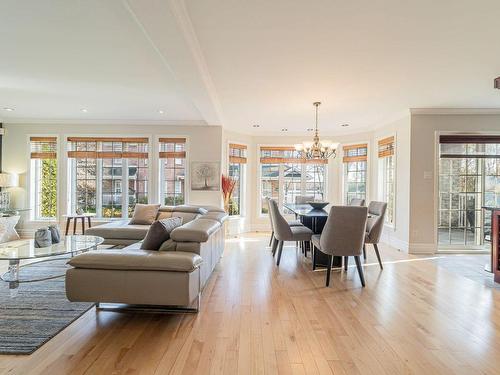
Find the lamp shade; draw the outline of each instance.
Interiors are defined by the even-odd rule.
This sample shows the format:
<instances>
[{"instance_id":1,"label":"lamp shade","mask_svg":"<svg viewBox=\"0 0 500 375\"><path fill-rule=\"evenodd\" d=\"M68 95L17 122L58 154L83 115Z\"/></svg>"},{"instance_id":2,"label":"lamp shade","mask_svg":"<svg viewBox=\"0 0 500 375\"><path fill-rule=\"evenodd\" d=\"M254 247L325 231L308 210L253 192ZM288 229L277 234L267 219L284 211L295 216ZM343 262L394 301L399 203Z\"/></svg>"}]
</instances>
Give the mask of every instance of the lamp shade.
<instances>
[{"instance_id":1,"label":"lamp shade","mask_svg":"<svg viewBox=\"0 0 500 375\"><path fill-rule=\"evenodd\" d=\"M17 187L19 184L19 178L17 174L4 173L0 173L0 187Z\"/></svg>"}]
</instances>

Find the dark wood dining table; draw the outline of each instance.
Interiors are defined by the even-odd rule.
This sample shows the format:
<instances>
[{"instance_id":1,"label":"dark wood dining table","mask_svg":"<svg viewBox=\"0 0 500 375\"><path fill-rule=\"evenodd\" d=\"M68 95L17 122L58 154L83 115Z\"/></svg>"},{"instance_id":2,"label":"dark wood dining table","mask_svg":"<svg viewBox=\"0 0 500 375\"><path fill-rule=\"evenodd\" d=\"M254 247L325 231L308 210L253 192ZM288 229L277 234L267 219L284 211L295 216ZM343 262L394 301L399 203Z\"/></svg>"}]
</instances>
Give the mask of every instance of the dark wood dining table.
<instances>
[{"instance_id":1,"label":"dark wood dining table","mask_svg":"<svg viewBox=\"0 0 500 375\"><path fill-rule=\"evenodd\" d=\"M295 214L302 224L311 229L314 234L321 234L329 214L329 212L331 205L327 205L324 209L315 209L308 204L297 204L285 203L284 207ZM315 266L326 267L328 260L328 256L320 251L316 251L315 258ZM333 257L333 267L342 267L342 257Z\"/></svg>"}]
</instances>

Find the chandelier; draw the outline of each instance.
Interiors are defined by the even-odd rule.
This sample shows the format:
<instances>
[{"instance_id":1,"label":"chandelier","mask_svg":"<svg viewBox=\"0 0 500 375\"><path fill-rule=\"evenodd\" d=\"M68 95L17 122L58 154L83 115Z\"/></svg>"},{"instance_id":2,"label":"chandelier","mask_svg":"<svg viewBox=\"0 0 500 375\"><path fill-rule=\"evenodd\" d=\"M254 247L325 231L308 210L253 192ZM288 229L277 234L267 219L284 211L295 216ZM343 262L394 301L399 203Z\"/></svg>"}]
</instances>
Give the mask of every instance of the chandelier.
<instances>
[{"instance_id":1,"label":"chandelier","mask_svg":"<svg viewBox=\"0 0 500 375\"><path fill-rule=\"evenodd\" d=\"M296 151L298 151L301 157L306 159L313 160L325 160L336 156L336 151L339 144L331 142L326 140L320 141L319 137L318 126L318 108L321 102L314 102L315 109L316 113L315 118L315 133L312 142L305 141L300 144L296 144L295 147Z\"/></svg>"}]
</instances>

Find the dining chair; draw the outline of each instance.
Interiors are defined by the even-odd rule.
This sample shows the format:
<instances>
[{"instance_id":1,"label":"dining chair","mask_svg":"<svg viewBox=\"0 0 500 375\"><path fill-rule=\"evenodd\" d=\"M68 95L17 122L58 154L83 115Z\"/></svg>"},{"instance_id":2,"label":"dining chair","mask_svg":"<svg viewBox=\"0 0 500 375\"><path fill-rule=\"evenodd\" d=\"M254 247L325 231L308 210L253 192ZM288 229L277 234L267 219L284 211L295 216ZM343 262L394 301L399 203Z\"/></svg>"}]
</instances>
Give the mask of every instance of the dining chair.
<instances>
[{"instance_id":1,"label":"dining chair","mask_svg":"<svg viewBox=\"0 0 500 375\"><path fill-rule=\"evenodd\" d=\"M383 267L378 247L378 244L382 233L387 205L387 202L371 201L368 207L368 215L366 232L365 237L365 243L363 246L363 253L365 261L366 259L366 244L372 244L374 248L381 270Z\"/></svg>"},{"instance_id":2,"label":"dining chair","mask_svg":"<svg viewBox=\"0 0 500 375\"><path fill-rule=\"evenodd\" d=\"M272 248L273 254L274 256L275 248L277 245L277 240L275 239L274 232L274 226L273 219L271 214L271 210L270 206L269 201L271 198L267 197L265 198L267 205L268 209L268 213L271 226L271 235L270 239L269 244ZM302 223L298 220L291 220L287 223L291 226L302 226Z\"/></svg>"},{"instance_id":3,"label":"dining chair","mask_svg":"<svg viewBox=\"0 0 500 375\"><path fill-rule=\"evenodd\" d=\"M360 259L364 242L367 219L368 208L355 206L332 206L329 213L325 226L321 235L313 235L311 239L313 246L313 255L318 250L329 256L329 260L327 265L326 286L328 287L330 283L330 275L334 256L343 256L346 262L349 256L354 256L359 276L363 287L366 286Z\"/></svg>"},{"instance_id":4,"label":"dining chair","mask_svg":"<svg viewBox=\"0 0 500 375\"><path fill-rule=\"evenodd\" d=\"M314 201L314 196L310 195L299 195L295 197L295 204L306 204L309 202Z\"/></svg>"},{"instance_id":5,"label":"dining chair","mask_svg":"<svg viewBox=\"0 0 500 375\"><path fill-rule=\"evenodd\" d=\"M364 206L365 204L365 199L353 198L349 203L348 205L351 206Z\"/></svg>"},{"instance_id":6,"label":"dining chair","mask_svg":"<svg viewBox=\"0 0 500 375\"><path fill-rule=\"evenodd\" d=\"M277 200L271 199L268 201L274 227L274 237L277 241L278 245L277 247L278 251L277 262L275 263L279 266L281 258L283 246L285 241L293 241L297 243L309 242L313 233L310 229L302 225L300 226L291 226L281 214L278 208ZM273 256L275 255L276 249L273 243Z\"/></svg>"}]
</instances>

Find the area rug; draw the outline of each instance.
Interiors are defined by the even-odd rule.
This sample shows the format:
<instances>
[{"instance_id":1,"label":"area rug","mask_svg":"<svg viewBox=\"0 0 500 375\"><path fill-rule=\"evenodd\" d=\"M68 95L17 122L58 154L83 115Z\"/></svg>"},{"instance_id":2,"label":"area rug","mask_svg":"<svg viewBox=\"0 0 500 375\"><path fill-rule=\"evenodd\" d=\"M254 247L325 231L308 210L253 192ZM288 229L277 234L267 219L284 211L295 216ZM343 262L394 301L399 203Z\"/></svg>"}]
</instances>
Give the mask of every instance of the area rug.
<instances>
[{"instance_id":1,"label":"area rug","mask_svg":"<svg viewBox=\"0 0 500 375\"><path fill-rule=\"evenodd\" d=\"M0 354L31 354L95 305L91 303L74 303L67 300L65 293L65 281L64 277L53 279L37 282L21 283L13 294L9 289L9 283L0 280ZM64 273L68 266L66 264L67 258L36 264L25 267L21 267L20 278L42 278Z\"/></svg>"}]
</instances>

